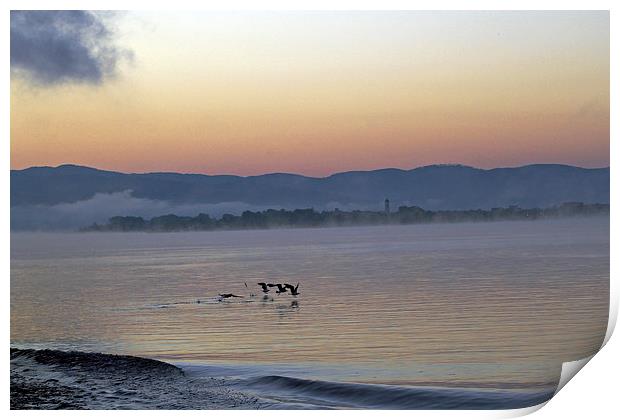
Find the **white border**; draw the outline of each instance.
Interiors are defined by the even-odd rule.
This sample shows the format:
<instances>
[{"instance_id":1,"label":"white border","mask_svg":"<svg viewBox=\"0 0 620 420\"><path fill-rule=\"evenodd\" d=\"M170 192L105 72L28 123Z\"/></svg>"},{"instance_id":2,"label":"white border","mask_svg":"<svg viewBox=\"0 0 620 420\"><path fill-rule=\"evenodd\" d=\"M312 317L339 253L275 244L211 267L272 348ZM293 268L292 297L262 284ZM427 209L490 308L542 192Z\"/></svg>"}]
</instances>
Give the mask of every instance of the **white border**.
<instances>
[{"instance_id":1,"label":"white border","mask_svg":"<svg viewBox=\"0 0 620 420\"><path fill-rule=\"evenodd\" d=\"M364 0L264 1L239 0L233 1L211 1L179 0L172 2L157 0L150 1L114 0L71 1L9 0L1 18L3 73L5 81L2 85L2 126L5 140L4 151L0 155L5 168L5 175L0 182L0 197L4 198L0 228L7 239L2 243L4 276L2 283L4 302L3 309L5 322L1 325L6 339L10 342L10 295L9 291L10 261L9 199L10 135L10 125L9 13L9 9L70 9L143 10L312 10L610 10L611 28L611 116L620 115L618 105L618 77L620 70L618 63L618 30L620 7L613 1L596 0L588 1L511 0L499 1L409 1L395 0L373 1ZM612 339L579 375L579 379L571 382L546 405L550 406L534 414L540 418L609 418L609 413L617 412L616 394L614 385L618 371L618 339ZM236 418L249 416L290 417L308 418L316 416L318 412L245 412L241 411L195 412L178 412L170 413L165 411L131 412L34 412L12 411L9 415L19 417L83 418L87 416L101 419L105 416L166 418L171 414L196 418L214 414L221 418ZM379 415L394 418L409 418L416 415L425 418L502 418L523 415L536 410L530 409L496 411L395 411L321 412L321 416L374 418ZM611 229L611 310L606 343L615 325L618 308L618 290L615 279L616 266L613 262L618 255L614 239L618 231L618 210L612 204ZM2 367L4 381L2 396L5 409L9 408L9 363L8 357ZM617 162L618 148L614 143L618 136L618 122L611 118L611 162ZM615 202L617 195L617 176L612 167L611 176L611 202Z\"/></svg>"}]
</instances>

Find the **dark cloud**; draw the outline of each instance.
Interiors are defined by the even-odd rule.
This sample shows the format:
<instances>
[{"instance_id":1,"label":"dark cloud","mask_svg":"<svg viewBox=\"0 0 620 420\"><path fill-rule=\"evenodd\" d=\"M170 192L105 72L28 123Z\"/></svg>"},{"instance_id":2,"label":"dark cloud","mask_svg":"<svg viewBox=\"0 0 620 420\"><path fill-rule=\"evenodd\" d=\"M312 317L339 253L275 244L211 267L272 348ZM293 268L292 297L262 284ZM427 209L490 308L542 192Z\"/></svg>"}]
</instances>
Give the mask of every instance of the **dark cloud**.
<instances>
[{"instance_id":1,"label":"dark cloud","mask_svg":"<svg viewBox=\"0 0 620 420\"><path fill-rule=\"evenodd\" d=\"M110 25L111 15L86 11L11 11L10 40L10 58L12 74L25 78L34 83L45 85L54 85L66 83L85 83L98 84L106 79L115 75L120 61L131 57L131 53L115 44L114 33Z\"/></svg>"}]
</instances>

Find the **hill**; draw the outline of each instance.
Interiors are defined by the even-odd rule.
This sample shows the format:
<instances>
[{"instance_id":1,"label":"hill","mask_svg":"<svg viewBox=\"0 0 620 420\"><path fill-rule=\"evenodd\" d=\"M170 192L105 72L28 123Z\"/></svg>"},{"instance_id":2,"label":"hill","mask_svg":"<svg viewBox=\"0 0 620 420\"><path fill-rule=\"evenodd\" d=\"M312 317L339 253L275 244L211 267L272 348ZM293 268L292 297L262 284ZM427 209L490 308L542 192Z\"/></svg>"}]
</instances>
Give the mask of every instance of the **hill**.
<instances>
[{"instance_id":1,"label":"hill","mask_svg":"<svg viewBox=\"0 0 620 420\"><path fill-rule=\"evenodd\" d=\"M11 171L11 229L73 228L104 221L115 215L151 217L163 214L192 215L203 213L219 216L226 212L237 214L247 210L314 208L319 210L339 208L343 210L381 210L384 198L389 198L393 206L418 206L431 211L446 210L488 209L515 205L524 208L544 208L568 202L609 203L609 168L588 169L564 165L539 164L513 168L481 169L459 165L432 165L409 170L389 169L344 172L321 178L279 173L256 176L210 175L170 173L122 173L72 165L53 167L36 167Z\"/></svg>"}]
</instances>

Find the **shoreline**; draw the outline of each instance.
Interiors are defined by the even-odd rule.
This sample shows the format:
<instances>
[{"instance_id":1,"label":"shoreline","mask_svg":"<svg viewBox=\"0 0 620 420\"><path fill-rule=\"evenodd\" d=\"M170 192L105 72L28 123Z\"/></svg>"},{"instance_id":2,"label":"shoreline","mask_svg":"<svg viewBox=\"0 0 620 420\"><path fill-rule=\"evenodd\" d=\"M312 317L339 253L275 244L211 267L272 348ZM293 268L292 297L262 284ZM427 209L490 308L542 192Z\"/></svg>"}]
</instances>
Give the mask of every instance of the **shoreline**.
<instances>
[{"instance_id":1,"label":"shoreline","mask_svg":"<svg viewBox=\"0 0 620 420\"><path fill-rule=\"evenodd\" d=\"M87 227L79 228L79 232L173 232L290 229L306 228L378 226L393 226L452 223L476 223L510 221L527 221L560 219L576 217L585 217L610 216L610 204L585 204L578 201L545 208L523 208L512 206L487 210L478 209L472 210L451 210L429 211L416 206L410 207L402 206L395 212L390 212L388 199L386 202L386 208L384 212L355 210L351 211L334 210L317 212L313 208L289 210L279 210L271 209L257 212L245 211L239 216L225 214L219 219L212 218L207 214L202 213L194 217L170 214L151 218L147 220L138 216L115 216L110 218L108 224L102 225L95 223Z\"/></svg>"},{"instance_id":2,"label":"shoreline","mask_svg":"<svg viewBox=\"0 0 620 420\"><path fill-rule=\"evenodd\" d=\"M104 230L99 231L79 230L72 229L64 230L60 229L54 230L49 229L29 230L11 230L9 234L75 234L76 236L87 234L105 235L128 234L144 234L148 235L192 233L215 233L240 232L293 231L339 229L366 228L373 228L386 227L390 228L424 226L474 225L487 224L512 223L524 223L551 222L573 220L577 221L603 219L609 222L610 218L609 212L604 214L566 216L532 219L491 220L487 221L454 221L400 224L393 223L387 224L350 225L340 226L336 225L307 227L308 226L285 226L281 227L242 229L244 228L230 229L204 230L175 230L161 231L145 230L123 231Z\"/></svg>"}]
</instances>

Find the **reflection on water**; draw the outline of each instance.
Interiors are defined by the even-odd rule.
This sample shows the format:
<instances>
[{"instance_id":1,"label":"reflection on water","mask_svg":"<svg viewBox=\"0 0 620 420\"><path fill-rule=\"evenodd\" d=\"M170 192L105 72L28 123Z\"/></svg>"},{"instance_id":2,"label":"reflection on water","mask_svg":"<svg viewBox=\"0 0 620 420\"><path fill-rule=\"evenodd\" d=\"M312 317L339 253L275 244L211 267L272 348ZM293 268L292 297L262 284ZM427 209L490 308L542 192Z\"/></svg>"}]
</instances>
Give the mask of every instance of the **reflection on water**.
<instances>
[{"instance_id":1,"label":"reflection on water","mask_svg":"<svg viewBox=\"0 0 620 420\"><path fill-rule=\"evenodd\" d=\"M273 307L279 314L284 315L298 311L300 307L299 299L295 298L286 304L282 304L285 298L276 300L274 296L264 295L258 299L255 294L246 298L241 295L238 300L230 300L219 297L197 299L194 301L187 301L171 302L150 304L140 308L117 308L116 311L133 311L141 309L148 310L155 308L164 309L182 305L196 305L219 304L259 304L265 307Z\"/></svg>"},{"instance_id":2,"label":"reflection on water","mask_svg":"<svg viewBox=\"0 0 620 420\"><path fill-rule=\"evenodd\" d=\"M305 375L324 379L397 384L453 384L486 386L556 382L562 361L578 359L598 349L606 330L609 295L609 221L605 219L558 221L257 231L152 234L11 234L11 338L13 345L67 348L130 354L193 363L286 366L304 365ZM300 284L298 296L262 292L258 282ZM218 299L220 293L230 293L244 297Z\"/></svg>"},{"instance_id":3,"label":"reflection on water","mask_svg":"<svg viewBox=\"0 0 620 420\"><path fill-rule=\"evenodd\" d=\"M280 316L285 316L298 311L299 309L299 303L296 299L289 303L291 304L285 305L280 304L276 306L276 308Z\"/></svg>"}]
</instances>

